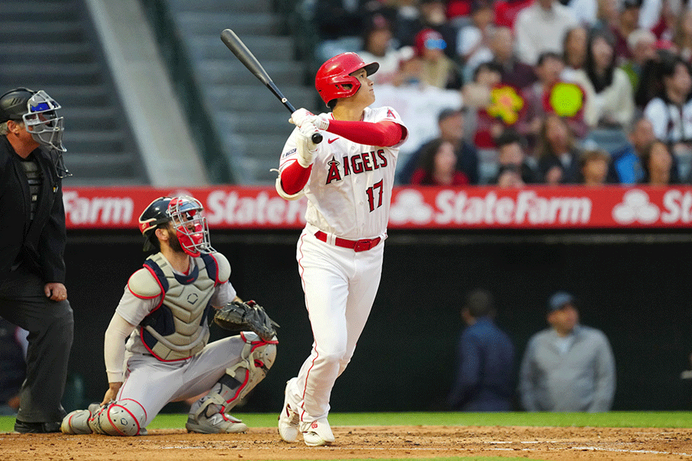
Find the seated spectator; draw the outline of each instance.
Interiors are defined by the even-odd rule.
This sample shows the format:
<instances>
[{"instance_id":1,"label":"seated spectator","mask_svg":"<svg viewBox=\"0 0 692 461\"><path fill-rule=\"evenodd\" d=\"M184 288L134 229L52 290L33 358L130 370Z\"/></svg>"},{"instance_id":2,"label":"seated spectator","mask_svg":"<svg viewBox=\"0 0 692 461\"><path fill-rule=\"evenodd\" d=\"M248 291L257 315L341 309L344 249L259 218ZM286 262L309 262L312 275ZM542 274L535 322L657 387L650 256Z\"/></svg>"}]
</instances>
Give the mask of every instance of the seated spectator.
<instances>
[{"instance_id":1,"label":"seated spectator","mask_svg":"<svg viewBox=\"0 0 692 461\"><path fill-rule=\"evenodd\" d=\"M501 79L500 70L496 64L488 62L480 64L476 69L473 82L464 85L462 92L465 105L475 110L475 133L473 138L473 142L478 149L494 149L495 145L494 138L500 135L505 128L505 126L501 120L489 114L488 109L492 101L491 93L494 87L500 84Z\"/></svg>"},{"instance_id":2,"label":"seated spectator","mask_svg":"<svg viewBox=\"0 0 692 461\"><path fill-rule=\"evenodd\" d=\"M363 50L359 51L359 56L366 62L378 62L380 66L377 72L368 77L376 84L394 84L400 72L401 63L413 57L414 52L411 47L402 47L397 50L393 36L390 21L383 15L378 13L372 16L363 32Z\"/></svg>"},{"instance_id":3,"label":"seated spectator","mask_svg":"<svg viewBox=\"0 0 692 461\"><path fill-rule=\"evenodd\" d=\"M445 141L449 142L453 145L458 159L456 169L462 172L469 180L469 184L477 184L479 180L478 154L475 147L465 139L465 111L457 109L444 109L439 113L437 121L439 130L439 138ZM422 146L417 151L410 155L406 162L398 173L398 182L402 184L410 184L413 172L419 164L423 152L426 150L426 144L435 140L431 140Z\"/></svg>"},{"instance_id":4,"label":"seated spectator","mask_svg":"<svg viewBox=\"0 0 692 461\"><path fill-rule=\"evenodd\" d=\"M564 65L561 55L551 52L546 52L541 55L535 68L538 79L534 84L526 87L520 92L525 102L525 108L516 126L517 131L527 140L527 150L533 155L537 142L538 136L546 114L555 112L555 108L546 102L550 100L550 93L559 83L563 82L561 75L564 69ZM579 109L573 116L566 118L574 136L579 139L585 136L589 130L583 118L583 110Z\"/></svg>"},{"instance_id":5,"label":"seated spectator","mask_svg":"<svg viewBox=\"0 0 692 461\"><path fill-rule=\"evenodd\" d=\"M608 28L614 37L614 52L617 66L624 62L632 58L631 50L628 44L628 38L631 33L638 28L641 0L622 0L621 4L617 10L616 19Z\"/></svg>"},{"instance_id":6,"label":"seated spectator","mask_svg":"<svg viewBox=\"0 0 692 461\"><path fill-rule=\"evenodd\" d=\"M580 183L586 186L600 186L606 184L610 160L609 154L603 150L598 149L594 150L587 150L582 153L579 160L580 166Z\"/></svg>"},{"instance_id":7,"label":"seated spectator","mask_svg":"<svg viewBox=\"0 0 692 461\"><path fill-rule=\"evenodd\" d=\"M578 23L590 28L598 22L599 10L602 0L561 0L561 3L567 6Z\"/></svg>"},{"instance_id":8,"label":"seated spectator","mask_svg":"<svg viewBox=\"0 0 692 461\"><path fill-rule=\"evenodd\" d=\"M655 186L665 186L676 183L672 180L670 172L673 166L673 156L665 143L659 140L655 140L643 154L641 162L644 172L644 176L640 184Z\"/></svg>"},{"instance_id":9,"label":"seated spectator","mask_svg":"<svg viewBox=\"0 0 692 461\"><path fill-rule=\"evenodd\" d=\"M578 182L580 151L577 147L573 137L565 120L554 114L549 114L545 118L541 128L537 150L539 176L544 183L553 185Z\"/></svg>"},{"instance_id":10,"label":"seated spectator","mask_svg":"<svg viewBox=\"0 0 692 461\"><path fill-rule=\"evenodd\" d=\"M575 71L584 67L586 61L588 42L588 32L586 28L582 26L577 26L570 29L566 34L563 43L563 60L564 68L561 77L566 80L571 80L572 76Z\"/></svg>"},{"instance_id":11,"label":"seated spectator","mask_svg":"<svg viewBox=\"0 0 692 461\"><path fill-rule=\"evenodd\" d=\"M513 376L514 346L509 336L494 323L495 311L492 295L488 291L479 289L467 294L465 305L461 308L461 315L467 326L462 332L458 341L457 352L457 371L453 387L448 397L448 402L452 410L475 412L496 411L508 411L512 410L514 380Z\"/></svg>"},{"instance_id":12,"label":"seated spectator","mask_svg":"<svg viewBox=\"0 0 692 461\"><path fill-rule=\"evenodd\" d=\"M681 58L688 63L692 63L692 8L686 8L679 16L676 25L675 33L672 40L676 47Z\"/></svg>"},{"instance_id":13,"label":"seated spectator","mask_svg":"<svg viewBox=\"0 0 692 461\"><path fill-rule=\"evenodd\" d=\"M465 174L456 169L457 157L452 144L441 139L437 139L425 145L418 168L414 172L411 179L411 184L415 185L436 186L458 186L470 184Z\"/></svg>"},{"instance_id":14,"label":"seated spectator","mask_svg":"<svg viewBox=\"0 0 692 461\"><path fill-rule=\"evenodd\" d=\"M503 132L496 140L498 155L498 174L490 182L490 184L495 184L501 187L521 187L527 184L537 183L538 179L535 171L528 161L522 145L522 139L515 131L508 129Z\"/></svg>"},{"instance_id":15,"label":"seated spectator","mask_svg":"<svg viewBox=\"0 0 692 461\"><path fill-rule=\"evenodd\" d=\"M593 30L589 37L586 60L583 68L575 71L573 75L573 81L582 87L586 94L586 98L584 110L584 119L590 128L620 128L629 126L635 110L633 89L625 71L616 67L612 36L606 31Z\"/></svg>"},{"instance_id":16,"label":"seated spectator","mask_svg":"<svg viewBox=\"0 0 692 461\"><path fill-rule=\"evenodd\" d=\"M609 341L602 331L586 326L580 325L576 301L571 294L564 292L556 292L549 299L546 319L550 327L535 334L529 339L521 364L519 380L519 392L523 408L529 411L590 412L602 412L609 411L612 405L616 387L615 361Z\"/></svg>"},{"instance_id":17,"label":"seated spectator","mask_svg":"<svg viewBox=\"0 0 692 461\"><path fill-rule=\"evenodd\" d=\"M540 55L545 52L562 53L562 41L568 30L578 24L572 12L557 0L536 0L532 4L519 12L516 19L515 27L517 54L520 60L530 65L535 65Z\"/></svg>"},{"instance_id":18,"label":"seated spectator","mask_svg":"<svg viewBox=\"0 0 692 461\"><path fill-rule=\"evenodd\" d=\"M656 138L671 146L671 152L677 159L680 178L687 178L690 172L692 164L692 78L690 74L690 66L678 56L672 56L670 59L661 60L661 80L663 89L661 93L647 104L644 110L644 114L652 123Z\"/></svg>"},{"instance_id":19,"label":"seated spectator","mask_svg":"<svg viewBox=\"0 0 692 461\"><path fill-rule=\"evenodd\" d=\"M647 118L639 116L632 123L628 131L628 136L629 144L618 151L611 153L612 160L609 168L608 181L612 183L627 184L633 184L641 182L644 177L644 173L641 163L641 157L646 149L655 141L655 137L652 124Z\"/></svg>"},{"instance_id":20,"label":"seated spectator","mask_svg":"<svg viewBox=\"0 0 692 461\"><path fill-rule=\"evenodd\" d=\"M522 10L532 4L533 0L494 0L493 5L495 12L495 21L497 25L509 28L513 30L517 15Z\"/></svg>"},{"instance_id":21,"label":"seated spectator","mask_svg":"<svg viewBox=\"0 0 692 461\"><path fill-rule=\"evenodd\" d=\"M340 53L357 50L362 47L360 40L362 28L370 14L383 6L376 0L316 0L314 3L312 16L317 32L319 42L315 51L317 61L322 62Z\"/></svg>"},{"instance_id":22,"label":"seated spectator","mask_svg":"<svg viewBox=\"0 0 692 461\"><path fill-rule=\"evenodd\" d=\"M462 79L460 70L455 62L444 54L444 49L448 46L440 33L432 29L425 29L417 34L415 41L415 57L412 59L417 62L418 77L421 84L428 85L443 89L460 89L462 85ZM406 65L411 65L415 63L409 63Z\"/></svg>"},{"instance_id":23,"label":"seated spectator","mask_svg":"<svg viewBox=\"0 0 692 461\"><path fill-rule=\"evenodd\" d=\"M456 59L456 42L458 30L448 19L446 15L446 5L444 0L418 0L418 15L414 17L410 17L406 22L401 16L398 20L395 35L401 46L408 46L415 47L417 34L426 29L432 29L439 33L447 45L444 50L445 55L451 59Z\"/></svg>"},{"instance_id":24,"label":"seated spectator","mask_svg":"<svg viewBox=\"0 0 692 461\"><path fill-rule=\"evenodd\" d=\"M628 75L632 87L635 91L638 89L641 75L645 65L648 61L656 59L656 37L651 31L644 29L636 29L628 35L627 39L628 47L630 51L631 58L622 63L621 67Z\"/></svg>"},{"instance_id":25,"label":"seated spectator","mask_svg":"<svg viewBox=\"0 0 692 461\"><path fill-rule=\"evenodd\" d=\"M530 85L537 81L537 77L532 66L526 64L519 61L515 55L513 46L514 40L512 30L508 27L503 26L494 28L491 34L490 47L493 57L491 62L500 67L501 77L501 83L506 84L510 84L520 89Z\"/></svg>"},{"instance_id":26,"label":"seated spectator","mask_svg":"<svg viewBox=\"0 0 692 461\"><path fill-rule=\"evenodd\" d=\"M461 28L458 33L457 44L457 52L458 58L463 65L463 75L465 81L469 81L472 77L474 70L480 63L491 61L494 56L490 48L490 42L494 25L494 11L488 0L474 0L471 13L471 23Z\"/></svg>"}]
</instances>

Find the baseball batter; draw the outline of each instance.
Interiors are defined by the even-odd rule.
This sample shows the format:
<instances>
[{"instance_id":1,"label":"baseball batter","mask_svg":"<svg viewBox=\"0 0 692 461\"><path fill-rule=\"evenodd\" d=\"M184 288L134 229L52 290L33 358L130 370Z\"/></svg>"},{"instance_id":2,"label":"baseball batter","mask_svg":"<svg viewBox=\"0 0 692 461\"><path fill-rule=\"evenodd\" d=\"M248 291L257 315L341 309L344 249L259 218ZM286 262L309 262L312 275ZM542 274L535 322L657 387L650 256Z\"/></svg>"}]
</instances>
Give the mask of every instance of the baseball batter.
<instances>
[{"instance_id":1,"label":"baseball batter","mask_svg":"<svg viewBox=\"0 0 692 461\"><path fill-rule=\"evenodd\" d=\"M308 200L306 216L307 223L297 244L297 261L314 340L311 353L296 376L287 382L284 405L278 423L280 437L289 443L295 441L301 432L307 446L318 446L332 443L335 439L327 419L331 392L337 378L348 365L372 307L380 280L391 195L399 149L407 137L407 130L396 111L390 107L368 108L375 100L373 84L369 78L380 66L376 63L367 64L355 53L344 53L327 60L317 72L315 84L319 94L332 112L314 115L304 109L296 110L289 121L296 126L283 148L276 186L279 195L289 200L305 195ZM310 138L316 131L326 131L323 142L315 146Z\"/></svg>"},{"instance_id":2,"label":"baseball batter","mask_svg":"<svg viewBox=\"0 0 692 461\"><path fill-rule=\"evenodd\" d=\"M145 261L144 266L131 276L105 334L104 355L109 386L100 407L89 410L76 410L64 418L61 428L65 434L96 433L112 435L136 435L146 433L146 427L167 403L207 393L192 405L186 425L189 432L210 433L233 433L246 431L248 426L227 413L265 376L275 359L277 341L275 336L263 339L253 332L248 331L207 344L210 332L207 319L212 307L221 308L235 299L237 293L229 281L231 268L226 258L211 247L207 225L200 202L190 197L162 197L152 202L139 218L140 229L145 237L145 251L159 250ZM245 303L236 303L232 307L255 311Z\"/></svg>"}]
</instances>

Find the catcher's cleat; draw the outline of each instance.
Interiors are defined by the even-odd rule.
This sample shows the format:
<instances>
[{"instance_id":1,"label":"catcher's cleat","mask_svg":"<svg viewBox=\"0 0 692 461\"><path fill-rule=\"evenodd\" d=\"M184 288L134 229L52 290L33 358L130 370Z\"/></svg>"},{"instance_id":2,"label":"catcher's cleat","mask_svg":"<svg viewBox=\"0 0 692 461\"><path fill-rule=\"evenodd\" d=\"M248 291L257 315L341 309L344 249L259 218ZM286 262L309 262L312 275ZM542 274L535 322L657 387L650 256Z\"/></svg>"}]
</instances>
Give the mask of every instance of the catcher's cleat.
<instances>
[{"instance_id":1,"label":"catcher's cleat","mask_svg":"<svg viewBox=\"0 0 692 461\"><path fill-rule=\"evenodd\" d=\"M229 414L221 413L217 413L208 418L202 415L195 417L189 416L185 426L188 432L193 432L206 434L225 433L243 433L247 431L248 426L238 419Z\"/></svg>"},{"instance_id":2,"label":"catcher's cleat","mask_svg":"<svg viewBox=\"0 0 692 461\"><path fill-rule=\"evenodd\" d=\"M323 418L316 421L308 422L302 422L300 426L305 444L312 447L326 445L333 443L335 439L329 424L326 418Z\"/></svg>"},{"instance_id":3,"label":"catcher's cleat","mask_svg":"<svg viewBox=\"0 0 692 461\"><path fill-rule=\"evenodd\" d=\"M288 401L288 397L285 396L282 412L279 414L278 421L278 430L281 437L284 441L291 443L296 441L299 433L299 414L293 411Z\"/></svg>"},{"instance_id":4,"label":"catcher's cleat","mask_svg":"<svg viewBox=\"0 0 692 461\"><path fill-rule=\"evenodd\" d=\"M92 431L88 423L88 421L91 416L91 412L88 410L74 410L64 417L61 424L60 429L62 433L74 435L77 434L91 434Z\"/></svg>"}]
</instances>

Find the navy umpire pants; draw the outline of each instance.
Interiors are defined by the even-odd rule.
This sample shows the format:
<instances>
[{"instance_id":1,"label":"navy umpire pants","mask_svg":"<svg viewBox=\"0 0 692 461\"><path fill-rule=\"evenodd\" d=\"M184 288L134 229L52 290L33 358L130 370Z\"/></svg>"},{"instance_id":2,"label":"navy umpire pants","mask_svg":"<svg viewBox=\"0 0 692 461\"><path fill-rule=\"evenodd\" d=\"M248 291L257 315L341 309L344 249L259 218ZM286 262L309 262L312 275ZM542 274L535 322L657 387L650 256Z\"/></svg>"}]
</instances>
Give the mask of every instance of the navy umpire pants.
<instances>
[{"instance_id":1,"label":"navy umpire pants","mask_svg":"<svg viewBox=\"0 0 692 461\"><path fill-rule=\"evenodd\" d=\"M0 315L8 321L29 331L26 372L26 378L20 390L20 406L17 416L18 420L29 423L60 422L65 415L61 402L66 383L69 356L73 340L73 312L68 301L54 302L44 295L44 283L41 278L20 266L16 271L11 272L5 280L0 283Z\"/></svg>"}]
</instances>

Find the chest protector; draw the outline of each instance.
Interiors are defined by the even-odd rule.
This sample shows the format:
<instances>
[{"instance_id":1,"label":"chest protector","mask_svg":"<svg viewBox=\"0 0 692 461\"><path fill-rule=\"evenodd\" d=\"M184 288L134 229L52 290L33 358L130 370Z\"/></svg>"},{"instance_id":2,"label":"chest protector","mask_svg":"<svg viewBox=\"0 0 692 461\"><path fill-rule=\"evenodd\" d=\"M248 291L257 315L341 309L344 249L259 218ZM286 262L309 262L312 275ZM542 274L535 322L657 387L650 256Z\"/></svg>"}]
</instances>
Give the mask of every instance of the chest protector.
<instances>
[{"instance_id":1,"label":"chest protector","mask_svg":"<svg viewBox=\"0 0 692 461\"><path fill-rule=\"evenodd\" d=\"M219 267L214 257L205 254L193 259L192 269L189 275L177 275L160 252L146 259L144 266L149 273L140 269L141 278L148 276L149 283L158 283L157 297L163 291L163 302L140 323L141 339L145 346L154 356L163 361L171 361L189 358L203 349L209 338L209 329L205 328L209 312L212 308L210 302L216 284L225 282L226 280L219 281ZM151 275L155 276L155 281L151 279ZM129 283L132 289L133 279Z\"/></svg>"}]
</instances>

